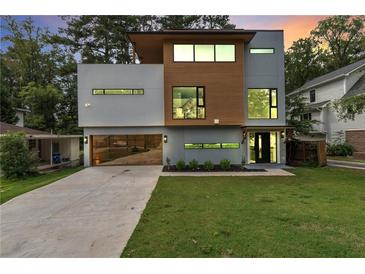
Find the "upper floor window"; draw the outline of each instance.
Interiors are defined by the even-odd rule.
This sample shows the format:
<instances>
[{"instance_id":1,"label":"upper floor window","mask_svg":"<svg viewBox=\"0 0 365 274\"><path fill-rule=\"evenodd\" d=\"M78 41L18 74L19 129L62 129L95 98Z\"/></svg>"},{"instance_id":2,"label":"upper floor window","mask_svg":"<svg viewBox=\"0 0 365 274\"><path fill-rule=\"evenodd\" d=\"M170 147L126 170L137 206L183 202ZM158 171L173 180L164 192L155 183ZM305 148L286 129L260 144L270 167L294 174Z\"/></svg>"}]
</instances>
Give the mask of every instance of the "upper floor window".
<instances>
[{"instance_id":1,"label":"upper floor window","mask_svg":"<svg viewBox=\"0 0 365 274\"><path fill-rule=\"evenodd\" d=\"M194 48L195 62L214 62L215 59L214 54L215 56L214 49L214 45L201 44L197 44L193 46L195 47Z\"/></svg>"},{"instance_id":2,"label":"upper floor window","mask_svg":"<svg viewBox=\"0 0 365 274\"><path fill-rule=\"evenodd\" d=\"M205 119L205 102L204 87L173 87L173 119Z\"/></svg>"},{"instance_id":3,"label":"upper floor window","mask_svg":"<svg viewBox=\"0 0 365 274\"><path fill-rule=\"evenodd\" d=\"M311 90L310 93L310 101L311 103L316 101L316 95L315 90Z\"/></svg>"},{"instance_id":4,"label":"upper floor window","mask_svg":"<svg viewBox=\"0 0 365 274\"><path fill-rule=\"evenodd\" d=\"M193 62L194 60L194 45L186 44L175 44L174 47L174 61L183 62Z\"/></svg>"},{"instance_id":5,"label":"upper floor window","mask_svg":"<svg viewBox=\"0 0 365 274\"><path fill-rule=\"evenodd\" d=\"M144 95L144 89L93 89L92 92L93 95Z\"/></svg>"},{"instance_id":6,"label":"upper floor window","mask_svg":"<svg viewBox=\"0 0 365 274\"><path fill-rule=\"evenodd\" d=\"M274 48L250 48L250 53L253 54L274 54L275 51Z\"/></svg>"},{"instance_id":7,"label":"upper floor window","mask_svg":"<svg viewBox=\"0 0 365 274\"><path fill-rule=\"evenodd\" d=\"M277 89L248 89L248 119L277 119L278 117Z\"/></svg>"},{"instance_id":8,"label":"upper floor window","mask_svg":"<svg viewBox=\"0 0 365 274\"><path fill-rule=\"evenodd\" d=\"M312 120L312 113L304 113L304 114L300 116L302 117L300 117L302 121L305 120Z\"/></svg>"},{"instance_id":9,"label":"upper floor window","mask_svg":"<svg viewBox=\"0 0 365 274\"><path fill-rule=\"evenodd\" d=\"M174 44L173 52L174 62L235 62L235 44Z\"/></svg>"}]
</instances>

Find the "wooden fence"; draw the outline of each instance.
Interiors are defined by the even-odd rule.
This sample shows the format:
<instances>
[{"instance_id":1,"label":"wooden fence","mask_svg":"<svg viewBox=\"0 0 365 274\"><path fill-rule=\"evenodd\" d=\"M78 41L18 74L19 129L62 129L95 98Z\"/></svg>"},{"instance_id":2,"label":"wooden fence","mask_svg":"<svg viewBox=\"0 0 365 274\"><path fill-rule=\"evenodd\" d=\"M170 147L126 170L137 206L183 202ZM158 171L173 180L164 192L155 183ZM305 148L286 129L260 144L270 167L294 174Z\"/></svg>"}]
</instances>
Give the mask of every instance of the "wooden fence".
<instances>
[{"instance_id":1,"label":"wooden fence","mask_svg":"<svg viewBox=\"0 0 365 274\"><path fill-rule=\"evenodd\" d=\"M307 141L292 140L286 142L287 162L290 165L294 165L311 164L319 166L324 166L327 164L326 151L326 144L325 140Z\"/></svg>"}]
</instances>

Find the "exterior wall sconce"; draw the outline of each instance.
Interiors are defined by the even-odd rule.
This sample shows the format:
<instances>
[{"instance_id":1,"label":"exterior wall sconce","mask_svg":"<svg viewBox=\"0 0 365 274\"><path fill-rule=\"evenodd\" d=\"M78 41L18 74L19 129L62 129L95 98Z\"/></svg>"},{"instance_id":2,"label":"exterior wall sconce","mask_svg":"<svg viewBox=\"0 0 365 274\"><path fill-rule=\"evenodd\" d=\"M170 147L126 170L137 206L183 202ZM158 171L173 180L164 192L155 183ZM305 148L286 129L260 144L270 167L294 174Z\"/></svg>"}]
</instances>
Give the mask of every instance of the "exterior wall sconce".
<instances>
[{"instance_id":1,"label":"exterior wall sconce","mask_svg":"<svg viewBox=\"0 0 365 274\"><path fill-rule=\"evenodd\" d=\"M88 144L88 136L84 136L84 144Z\"/></svg>"},{"instance_id":2,"label":"exterior wall sconce","mask_svg":"<svg viewBox=\"0 0 365 274\"><path fill-rule=\"evenodd\" d=\"M217 125L220 123L219 119L214 119L214 124Z\"/></svg>"},{"instance_id":3,"label":"exterior wall sconce","mask_svg":"<svg viewBox=\"0 0 365 274\"><path fill-rule=\"evenodd\" d=\"M242 135L242 139L241 144L243 144L247 137L247 131L245 131L247 130L243 131Z\"/></svg>"},{"instance_id":4,"label":"exterior wall sconce","mask_svg":"<svg viewBox=\"0 0 365 274\"><path fill-rule=\"evenodd\" d=\"M168 141L167 135L164 135L163 138L164 143L167 143Z\"/></svg>"},{"instance_id":5,"label":"exterior wall sconce","mask_svg":"<svg viewBox=\"0 0 365 274\"><path fill-rule=\"evenodd\" d=\"M85 108L88 108L92 105L90 103L85 103Z\"/></svg>"},{"instance_id":6,"label":"exterior wall sconce","mask_svg":"<svg viewBox=\"0 0 365 274\"><path fill-rule=\"evenodd\" d=\"M285 137L285 132L283 131L281 131L280 134L281 139L284 139Z\"/></svg>"}]
</instances>

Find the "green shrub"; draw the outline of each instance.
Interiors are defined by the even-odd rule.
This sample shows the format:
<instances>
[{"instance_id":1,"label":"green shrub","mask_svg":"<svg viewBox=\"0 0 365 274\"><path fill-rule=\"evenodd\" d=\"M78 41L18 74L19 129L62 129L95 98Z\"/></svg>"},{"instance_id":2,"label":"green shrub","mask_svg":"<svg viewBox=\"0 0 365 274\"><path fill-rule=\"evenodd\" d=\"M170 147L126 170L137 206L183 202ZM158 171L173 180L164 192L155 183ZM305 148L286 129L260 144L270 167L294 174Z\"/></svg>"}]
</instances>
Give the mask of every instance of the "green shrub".
<instances>
[{"instance_id":1,"label":"green shrub","mask_svg":"<svg viewBox=\"0 0 365 274\"><path fill-rule=\"evenodd\" d=\"M37 159L36 155L29 151L25 137L25 133L8 133L5 135L0 137L0 163L1 169L5 177L10 178L20 178L37 173L36 165Z\"/></svg>"},{"instance_id":2,"label":"green shrub","mask_svg":"<svg viewBox=\"0 0 365 274\"><path fill-rule=\"evenodd\" d=\"M220 161L220 167L224 170L229 170L231 165L230 162L230 160L226 159L224 159Z\"/></svg>"},{"instance_id":3,"label":"green shrub","mask_svg":"<svg viewBox=\"0 0 365 274\"><path fill-rule=\"evenodd\" d=\"M330 156L351 156L353 153L353 146L347 143L338 143L336 144L327 144L327 154Z\"/></svg>"},{"instance_id":4,"label":"green shrub","mask_svg":"<svg viewBox=\"0 0 365 274\"><path fill-rule=\"evenodd\" d=\"M214 166L212 162L213 161L207 160L209 161L205 161L204 164L204 169L207 171L213 170Z\"/></svg>"},{"instance_id":5,"label":"green shrub","mask_svg":"<svg viewBox=\"0 0 365 274\"><path fill-rule=\"evenodd\" d=\"M185 162L183 160L179 160L178 162L177 160L176 166L177 170L184 170L186 165L185 166Z\"/></svg>"},{"instance_id":6,"label":"green shrub","mask_svg":"<svg viewBox=\"0 0 365 274\"><path fill-rule=\"evenodd\" d=\"M192 170L197 170L199 165L197 160L193 159L189 162L189 168Z\"/></svg>"}]
</instances>

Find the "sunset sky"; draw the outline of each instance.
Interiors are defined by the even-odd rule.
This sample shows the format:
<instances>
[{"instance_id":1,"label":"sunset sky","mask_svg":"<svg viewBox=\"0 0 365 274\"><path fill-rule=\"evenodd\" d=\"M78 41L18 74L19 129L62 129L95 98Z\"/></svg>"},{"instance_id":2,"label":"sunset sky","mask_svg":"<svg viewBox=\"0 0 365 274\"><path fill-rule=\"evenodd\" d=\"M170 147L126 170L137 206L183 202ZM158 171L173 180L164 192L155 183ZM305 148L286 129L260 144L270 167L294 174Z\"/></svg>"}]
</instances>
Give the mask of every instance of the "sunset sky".
<instances>
[{"instance_id":1,"label":"sunset sky","mask_svg":"<svg viewBox=\"0 0 365 274\"><path fill-rule=\"evenodd\" d=\"M283 29L285 37L285 48L287 49L292 43L294 41L300 38L308 37L310 31L317 25L318 21L326 17L327 16L256 16L252 15L248 16L244 16L231 16L232 23L236 24L236 28L255 29ZM58 27L66 26L62 19L56 16L32 16L35 22L39 26L44 26L48 27L51 32L56 32ZM20 20L26 17L24 16L16 16L16 18Z\"/></svg>"}]
</instances>

